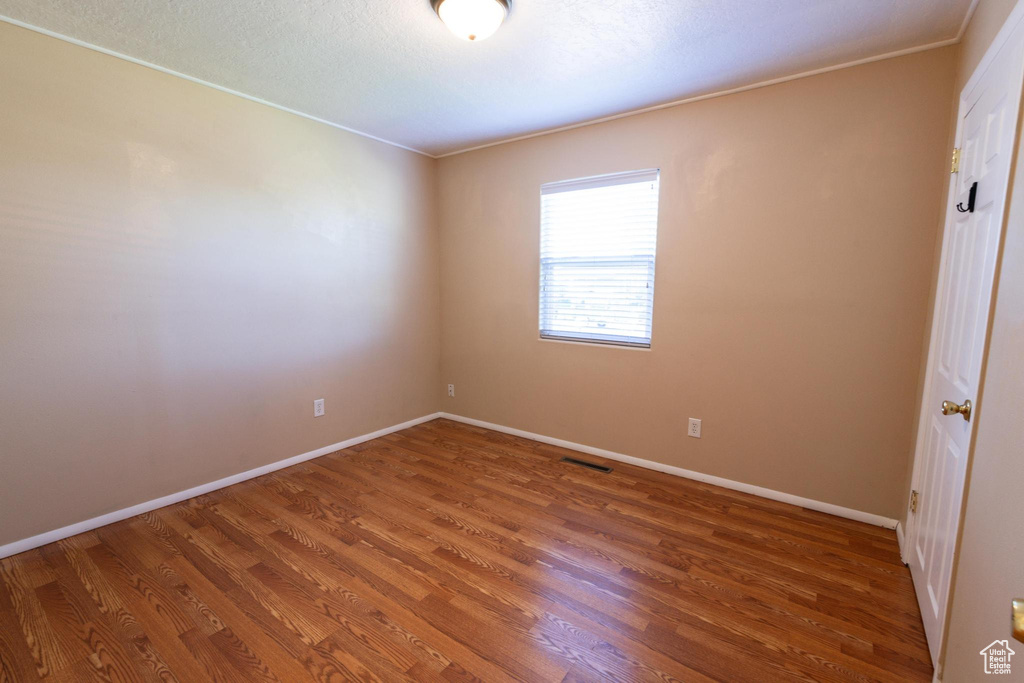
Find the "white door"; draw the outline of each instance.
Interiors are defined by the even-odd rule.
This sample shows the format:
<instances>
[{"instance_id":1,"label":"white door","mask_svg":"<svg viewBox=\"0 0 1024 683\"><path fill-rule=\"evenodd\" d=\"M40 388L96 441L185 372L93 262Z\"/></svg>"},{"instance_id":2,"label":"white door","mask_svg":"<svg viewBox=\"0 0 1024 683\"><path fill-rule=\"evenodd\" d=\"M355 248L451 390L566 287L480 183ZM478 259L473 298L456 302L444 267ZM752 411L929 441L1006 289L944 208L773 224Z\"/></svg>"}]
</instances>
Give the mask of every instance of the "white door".
<instances>
[{"instance_id":1,"label":"white door","mask_svg":"<svg viewBox=\"0 0 1024 683\"><path fill-rule=\"evenodd\" d=\"M912 487L918 492L917 511L911 514L908 525L909 562L933 661L939 660L971 436L978 409L977 401L996 260L1001 236L1011 158L1014 149L1024 70L1024 26L1015 14L999 36L961 96L957 137L961 151L960 168L952 183L944 237L939 289L937 293ZM969 421L962 413L943 414L942 402L959 405L973 404ZM960 212L956 207L968 208L971 187L977 183L974 212Z\"/></svg>"}]
</instances>

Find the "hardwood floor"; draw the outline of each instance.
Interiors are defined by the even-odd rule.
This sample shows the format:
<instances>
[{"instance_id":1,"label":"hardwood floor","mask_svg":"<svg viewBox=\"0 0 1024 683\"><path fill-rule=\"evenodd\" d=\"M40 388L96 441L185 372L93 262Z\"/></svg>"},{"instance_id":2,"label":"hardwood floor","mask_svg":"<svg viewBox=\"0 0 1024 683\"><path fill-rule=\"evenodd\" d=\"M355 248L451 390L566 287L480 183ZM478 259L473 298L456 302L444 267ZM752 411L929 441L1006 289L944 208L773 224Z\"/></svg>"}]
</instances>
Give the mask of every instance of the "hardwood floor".
<instances>
[{"instance_id":1,"label":"hardwood floor","mask_svg":"<svg viewBox=\"0 0 1024 683\"><path fill-rule=\"evenodd\" d=\"M305 680L528 681L664 680L699 681L931 681L931 667L908 570L900 563L895 536L891 531L446 420L438 420L0 561L0 680L55 680L301 681ZM558 461L564 454L610 465L613 473L598 473Z\"/></svg>"}]
</instances>

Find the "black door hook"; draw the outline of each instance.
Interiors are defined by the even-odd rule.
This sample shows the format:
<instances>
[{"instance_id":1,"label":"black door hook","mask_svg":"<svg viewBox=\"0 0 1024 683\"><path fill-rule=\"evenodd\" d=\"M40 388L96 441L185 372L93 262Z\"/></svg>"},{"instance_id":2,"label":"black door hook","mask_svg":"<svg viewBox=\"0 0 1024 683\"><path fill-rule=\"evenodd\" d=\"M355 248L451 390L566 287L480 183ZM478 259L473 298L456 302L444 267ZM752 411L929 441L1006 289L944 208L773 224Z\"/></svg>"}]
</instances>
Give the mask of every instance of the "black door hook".
<instances>
[{"instance_id":1,"label":"black door hook","mask_svg":"<svg viewBox=\"0 0 1024 683\"><path fill-rule=\"evenodd\" d=\"M956 207L959 212L974 212L978 183L974 182L970 188L968 201L968 205L965 209L962 202L958 203Z\"/></svg>"}]
</instances>

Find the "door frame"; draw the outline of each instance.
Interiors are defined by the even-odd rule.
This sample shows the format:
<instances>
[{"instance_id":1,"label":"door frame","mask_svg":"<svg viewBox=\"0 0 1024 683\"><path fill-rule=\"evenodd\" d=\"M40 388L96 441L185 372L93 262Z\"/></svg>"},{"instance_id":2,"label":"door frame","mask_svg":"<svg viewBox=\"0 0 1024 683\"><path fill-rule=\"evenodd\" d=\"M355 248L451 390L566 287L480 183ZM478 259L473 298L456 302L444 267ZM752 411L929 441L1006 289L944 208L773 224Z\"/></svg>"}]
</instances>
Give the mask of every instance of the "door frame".
<instances>
[{"instance_id":1,"label":"door frame","mask_svg":"<svg viewBox=\"0 0 1024 683\"><path fill-rule=\"evenodd\" d=\"M908 505L905 544L901 548L906 562L910 549L914 547L918 528L915 515L910 512L911 491L920 489L925 441L933 374L937 352L937 336L942 298L948 273L946 261L948 257L952 232L951 225L955 218L953 203L957 196L958 176L951 173L946 198L941 250L928 343L928 352L922 393L920 397L912 474L907 495ZM1009 173L1004 191L1004 208L998 231L997 258L985 319L986 327L982 342L984 350L979 370L978 390L970 427L971 432L960 499L960 508L956 514L956 530L951 568L946 589L948 594L954 582L966 499L964 492L970 479L978 421L982 408L981 392L988 351L988 340L991 330L991 317L994 300L995 278L1000 269L1002 245L1005 236L1006 222L1010 209L1010 189L1017 151L1021 141L1021 132L1024 120L1019 120L1013 139ZM963 120L967 112L966 105L974 91L998 54L1009 42L1011 37L1024 42L1024 30L1013 36L1024 17L1024 0L1018 0L958 96L954 148L962 149ZM940 630L942 634L940 643L929 644L937 679L940 674L948 633L948 618L952 601L947 599Z\"/></svg>"}]
</instances>

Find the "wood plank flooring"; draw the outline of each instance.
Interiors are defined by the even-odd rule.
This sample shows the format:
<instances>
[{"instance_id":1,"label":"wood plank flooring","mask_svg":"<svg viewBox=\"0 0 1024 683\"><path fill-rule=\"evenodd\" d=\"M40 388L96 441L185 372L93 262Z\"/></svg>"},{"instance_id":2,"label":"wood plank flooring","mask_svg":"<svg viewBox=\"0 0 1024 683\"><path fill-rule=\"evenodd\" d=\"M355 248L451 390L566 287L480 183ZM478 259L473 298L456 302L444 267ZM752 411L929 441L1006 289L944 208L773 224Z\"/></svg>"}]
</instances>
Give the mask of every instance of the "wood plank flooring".
<instances>
[{"instance_id":1,"label":"wood plank flooring","mask_svg":"<svg viewBox=\"0 0 1024 683\"><path fill-rule=\"evenodd\" d=\"M438 420L0 561L0 680L301 681L305 680L526 681L931 681L931 667L908 570L900 563L894 532L446 420ZM609 475L558 462L566 454L614 467Z\"/></svg>"}]
</instances>

